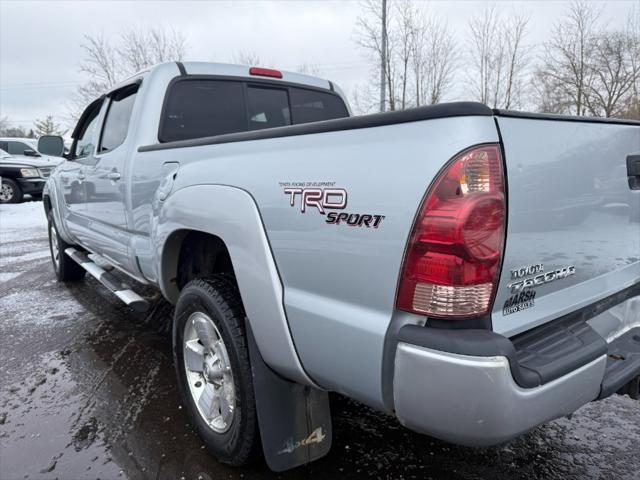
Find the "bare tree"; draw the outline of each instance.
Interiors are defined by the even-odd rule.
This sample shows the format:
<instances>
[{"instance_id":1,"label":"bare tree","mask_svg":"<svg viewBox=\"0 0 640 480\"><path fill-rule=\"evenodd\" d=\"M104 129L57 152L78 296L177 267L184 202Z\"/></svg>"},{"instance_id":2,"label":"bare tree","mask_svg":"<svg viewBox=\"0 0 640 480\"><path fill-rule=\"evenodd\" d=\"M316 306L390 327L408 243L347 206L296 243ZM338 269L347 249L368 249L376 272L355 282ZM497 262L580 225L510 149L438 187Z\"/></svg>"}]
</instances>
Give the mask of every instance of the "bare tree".
<instances>
[{"instance_id":1,"label":"bare tree","mask_svg":"<svg viewBox=\"0 0 640 480\"><path fill-rule=\"evenodd\" d=\"M372 81L357 86L352 90L350 104L353 111L356 115L363 115L379 111L379 107L378 82L376 78L372 78ZM376 73L379 72L371 71L372 77L373 77L377 77Z\"/></svg>"},{"instance_id":2,"label":"bare tree","mask_svg":"<svg viewBox=\"0 0 640 480\"><path fill-rule=\"evenodd\" d=\"M374 71L378 72L378 67L385 59L384 74L386 81L387 102L388 110L395 110L396 87L395 41L398 37L391 33L392 14L385 17L386 28L380 29L383 20L382 15L382 0L363 0L361 4L362 12L356 23L356 42L366 53L372 62ZM384 45L385 49L383 53L382 29L387 32L387 40ZM382 85L377 84L378 92ZM391 7L386 10L391 14Z\"/></svg>"},{"instance_id":3,"label":"bare tree","mask_svg":"<svg viewBox=\"0 0 640 480\"><path fill-rule=\"evenodd\" d=\"M557 91L561 98L561 103L551 108L561 113L568 113L576 115L584 115L588 113L588 97L593 79L593 70L589 64L596 47L595 40L600 13L598 9L592 4L582 0L575 0L568 8L566 17L555 24L549 39L544 45L545 51L542 65L534 79L543 80L547 85L535 87L538 92L547 92L551 88ZM543 105L546 99L538 99L539 106Z\"/></svg>"},{"instance_id":4,"label":"bare tree","mask_svg":"<svg viewBox=\"0 0 640 480\"><path fill-rule=\"evenodd\" d=\"M471 19L469 25L471 44L471 64L475 70L472 76L472 87L476 97L481 103L489 104L494 97L495 85L499 83L498 71L500 66L496 64L502 57L502 53L498 51L499 47L499 22L495 7L491 7L484 10L482 14Z\"/></svg>"},{"instance_id":5,"label":"bare tree","mask_svg":"<svg viewBox=\"0 0 640 480\"><path fill-rule=\"evenodd\" d=\"M43 135L64 135L66 132L66 130L62 128L60 124L55 122L52 115L48 115L43 119L36 119L34 123L35 131L35 135L39 137Z\"/></svg>"},{"instance_id":6,"label":"bare tree","mask_svg":"<svg viewBox=\"0 0 640 480\"><path fill-rule=\"evenodd\" d=\"M529 49L524 43L529 19L528 15L518 14L512 14L507 20L497 12L494 6L487 8L480 14L473 17L469 22L470 46L470 64L473 71L471 78L471 85L474 95L477 100L494 108L512 108L518 106L520 95L529 61L528 53Z\"/></svg>"},{"instance_id":7,"label":"bare tree","mask_svg":"<svg viewBox=\"0 0 640 480\"><path fill-rule=\"evenodd\" d=\"M416 106L439 103L452 84L458 57L458 53L454 38L446 22L435 16L429 16L422 14L418 14L415 22L412 45L412 69L414 77L414 89Z\"/></svg>"},{"instance_id":8,"label":"bare tree","mask_svg":"<svg viewBox=\"0 0 640 480\"><path fill-rule=\"evenodd\" d=\"M317 65L309 63L301 63L295 70L296 72L308 75L320 77L323 76L322 69Z\"/></svg>"},{"instance_id":9,"label":"bare tree","mask_svg":"<svg viewBox=\"0 0 640 480\"><path fill-rule=\"evenodd\" d=\"M626 33L629 39L631 47L629 53L631 67L635 73L635 80L631 88L630 94L626 100L626 111L620 115L630 118L640 119L640 6L636 5L629 13L627 21Z\"/></svg>"},{"instance_id":10,"label":"bare tree","mask_svg":"<svg viewBox=\"0 0 640 480\"><path fill-rule=\"evenodd\" d=\"M135 73L155 64L170 61L180 60L185 57L187 49L185 37L174 30L164 30L157 28L152 28L148 30L129 29L123 32L121 39L121 45L119 51L120 60L123 61L130 73Z\"/></svg>"},{"instance_id":11,"label":"bare tree","mask_svg":"<svg viewBox=\"0 0 640 480\"><path fill-rule=\"evenodd\" d=\"M633 62L633 53L638 47L626 32L603 32L594 39L594 46L592 56L589 60L589 69L591 70L592 80L586 87L585 101L590 114L597 116L609 117L623 115L627 106L625 100L632 95L634 86L637 86L639 72Z\"/></svg>"},{"instance_id":12,"label":"bare tree","mask_svg":"<svg viewBox=\"0 0 640 480\"><path fill-rule=\"evenodd\" d=\"M73 99L72 104L68 106L70 120L75 121L79 116L86 105L125 78L154 64L167 61L179 61L184 59L187 51L186 38L179 32L157 28L145 29L131 27L122 31L119 37L114 40L106 39L103 34L95 35L85 35L81 44L84 55L79 67L80 72L87 76L87 81L79 86Z\"/></svg>"},{"instance_id":13,"label":"bare tree","mask_svg":"<svg viewBox=\"0 0 640 480\"><path fill-rule=\"evenodd\" d=\"M78 87L78 94L83 105L92 100L117 83L117 81L125 74L122 70L123 66L119 64L116 51L110 42L109 43L102 34L97 36L85 35L81 47L84 52L84 57L80 64L80 72L85 73L89 80L84 84Z\"/></svg>"},{"instance_id":14,"label":"bare tree","mask_svg":"<svg viewBox=\"0 0 640 480\"><path fill-rule=\"evenodd\" d=\"M9 117L5 115L5 116L0 117L0 135L5 136L5 131L10 127L11 123Z\"/></svg>"},{"instance_id":15,"label":"bare tree","mask_svg":"<svg viewBox=\"0 0 640 480\"><path fill-rule=\"evenodd\" d=\"M525 78L530 60L529 54L532 48L524 44L530 18L528 14L513 14L507 21L503 36L507 58L507 69L505 90L503 100L503 106L507 109L520 107L522 103L520 97L523 93L523 89L525 84Z\"/></svg>"},{"instance_id":16,"label":"bare tree","mask_svg":"<svg viewBox=\"0 0 640 480\"><path fill-rule=\"evenodd\" d=\"M426 11L421 4L407 0L398 0L389 4L386 20L387 40L385 54L382 50L381 31L382 14L380 0L367 0L362 3L362 14L358 19L356 40L370 58L372 65L372 72L376 72L381 60L385 59L384 72L387 110L405 109L411 107L439 102L451 86L457 57L457 50L453 36L445 22ZM368 107L371 103L369 99L363 99L364 92L370 92L373 96L376 90L380 92L380 84L372 73L368 89L359 89L359 101Z\"/></svg>"},{"instance_id":17,"label":"bare tree","mask_svg":"<svg viewBox=\"0 0 640 480\"><path fill-rule=\"evenodd\" d=\"M247 66L259 66L263 65L261 58L255 51L250 51L240 50L235 52L232 56L231 62L235 64Z\"/></svg>"},{"instance_id":18,"label":"bare tree","mask_svg":"<svg viewBox=\"0 0 640 480\"><path fill-rule=\"evenodd\" d=\"M405 109L408 105L407 90L410 72L410 63L412 55L416 51L413 44L416 38L417 20L419 14L413 4L408 0L402 0L395 4L396 8L397 24L396 28L392 33L395 37L395 43L398 47L397 52L399 67L399 90L398 95L399 109Z\"/></svg>"}]
</instances>

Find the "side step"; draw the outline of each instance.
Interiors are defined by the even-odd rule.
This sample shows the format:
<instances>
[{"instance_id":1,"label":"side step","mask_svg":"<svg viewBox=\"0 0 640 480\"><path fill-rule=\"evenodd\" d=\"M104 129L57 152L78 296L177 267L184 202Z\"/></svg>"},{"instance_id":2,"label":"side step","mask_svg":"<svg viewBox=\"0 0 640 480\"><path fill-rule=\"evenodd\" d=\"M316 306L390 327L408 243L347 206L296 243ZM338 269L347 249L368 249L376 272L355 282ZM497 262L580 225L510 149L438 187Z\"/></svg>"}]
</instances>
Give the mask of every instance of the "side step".
<instances>
[{"instance_id":1,"label":"side step","mask_svg":"<svg viewBox=\"0 0 640 480\"><path fill-rule=\"evenodd\" d=\"M95 278L106 287L128 306L134 310L140 312L144 312L148 310L149 304L146 300L133 291L130 287L123 283L114 275L93 262L85 253L79 251L71 247L65 249L65 253Z\"/></svg>"}]
</instances>

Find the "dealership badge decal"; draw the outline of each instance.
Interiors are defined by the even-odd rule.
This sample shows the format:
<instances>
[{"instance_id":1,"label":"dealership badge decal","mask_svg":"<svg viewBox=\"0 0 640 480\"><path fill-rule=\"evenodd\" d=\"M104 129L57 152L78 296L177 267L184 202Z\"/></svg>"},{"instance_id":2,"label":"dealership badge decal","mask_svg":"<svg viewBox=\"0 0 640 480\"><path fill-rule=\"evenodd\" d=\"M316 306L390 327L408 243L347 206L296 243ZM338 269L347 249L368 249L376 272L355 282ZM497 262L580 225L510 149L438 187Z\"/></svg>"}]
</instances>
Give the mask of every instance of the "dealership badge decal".
<instances>
[{"instance_id":1,"label":"dealership badge decal","mask_svg":"<svg viewBox=\"0 0 640 480\"><path fill-rule=\"evenodd\" d=\"M566 278L575 274L575 266L573 265L562 267L546 272L544 270L544 266L540 263L514 269L511 270L511 282L507 284L511 294L510 298L506 300L503 306L503 315L505 316L533 307L535 302L536 292L535 288L562 279Z\"/></svg>"}]
</instances>

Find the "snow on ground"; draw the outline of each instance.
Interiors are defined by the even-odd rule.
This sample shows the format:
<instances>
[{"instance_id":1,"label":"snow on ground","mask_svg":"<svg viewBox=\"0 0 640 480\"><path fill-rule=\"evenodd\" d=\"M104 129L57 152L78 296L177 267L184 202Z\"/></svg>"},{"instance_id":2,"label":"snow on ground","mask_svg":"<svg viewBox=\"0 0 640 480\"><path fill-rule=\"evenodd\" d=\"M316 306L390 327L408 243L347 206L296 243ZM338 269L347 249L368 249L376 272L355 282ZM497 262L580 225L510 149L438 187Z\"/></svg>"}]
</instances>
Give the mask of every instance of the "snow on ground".
<instances>
[{"instance_id":1,"label":"snow on ground","mask_svg":"<svg viewBox=\"0 0 640 480\"><path fill-rule=\"evenodd\" d=\"M0 204L0 245L4 245L10 242L19 241L29 238L33 238L33 233L40 233L40 236L46 235L46 219L42 202L38 201L32 201L19 204Z\"/></svg>"},{"instance_id":2,"label":"snow on ground","mask_svg":"<svg viewBox=\"0 0 640 480\"><path fill-rule=\"evenodd\" d=\"M0 283L8 282L23 272L32 262L49 257L47 230L47 224L42 202L38 201L32 201L19 204L0 204Z\"/></svg>"}]
</instances>

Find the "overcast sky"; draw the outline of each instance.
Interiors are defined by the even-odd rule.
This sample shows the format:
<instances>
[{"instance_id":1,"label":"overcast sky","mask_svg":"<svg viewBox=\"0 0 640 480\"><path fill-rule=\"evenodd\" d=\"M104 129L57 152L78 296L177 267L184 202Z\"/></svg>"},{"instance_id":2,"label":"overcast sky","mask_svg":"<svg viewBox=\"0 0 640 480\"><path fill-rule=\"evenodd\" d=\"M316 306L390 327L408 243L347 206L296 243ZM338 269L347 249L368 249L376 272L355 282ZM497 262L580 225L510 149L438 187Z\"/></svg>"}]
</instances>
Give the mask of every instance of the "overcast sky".
<instances>
[{"instance_id":1,"label":"overcast sky","mask_svg":"<svg viewBox=\"0 0 640 480\"><path fill-rule=\"evenodd\" d=\"M0 0L0 116L7 116L15 124L30 128L34 120L52 113L60 123L66 123L68 101L77 87L84 79L77 69L83 55L80 44L84 34L104 34L106 38L117 37L123 28L133 26L161 26L173 28L183 33L188 41L188 60L228 62L235 51L241 50L255 52L270 66L293 69L303 63L316 65L325 77L341 85L348 94L368 80L371 66L354 40L355 24L361 8L358 1L197 1L27 1ZM488 4L495 3L501 11L527 11L531 16L528 44L541 44L554 22L562 16L566 2L519 2L445 1L439 2L419 2L421 6L435 12L451 26L461 46L465 45L468 19ZM603 18L611 27L622 26L628 13L634 5L640 5L640 0L619 0L602 3ZM454 92L448 100L459 99L461 92Z\"/></svg>"}]
</instances>

